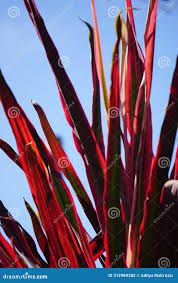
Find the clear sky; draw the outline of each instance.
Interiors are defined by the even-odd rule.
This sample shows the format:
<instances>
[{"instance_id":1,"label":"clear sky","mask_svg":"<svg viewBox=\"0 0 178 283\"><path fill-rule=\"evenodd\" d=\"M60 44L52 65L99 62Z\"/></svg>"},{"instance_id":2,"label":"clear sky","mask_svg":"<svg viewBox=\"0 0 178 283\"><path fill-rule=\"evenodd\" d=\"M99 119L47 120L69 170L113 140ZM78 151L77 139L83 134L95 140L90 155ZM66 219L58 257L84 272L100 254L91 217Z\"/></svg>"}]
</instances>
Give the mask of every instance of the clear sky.
<instances>
[{"instance_id":1,"label":"clear sky","mask_svg":"<svg viewBox=\"0 0 178 283\"><path fill-rule=\"evenodd\" d=\"M28 116L34 124L42 137L44 137L36 114L30 102L31 99L36 100L44 109L56 133L62 138L65 149L84 184L89 192L89 189L84 168L80 157L74 147L70 128L65 120L54 78L43 49L25 9L23 1L17 0L0 0L0 66L6 78L16 97ZM48 29L61 55L67 58L67 71L76 89L79 98L84 108L88 118L91 122L92 85L90 67L90 53L88 41L88 32L85 26L80 22L79 17L92 23L90 4L90 0L36 0L37 5L43 16ZM162 3L159 8L157 29L154 74L151 103L153 112L154 136L154 150L155 148L169 93L169 88L178 50L178 35L177 37L178 24L177 20L178 10L177 0L171 0L169 6L166 6L166 2ZM32 200L29 188L24 175L17 166L8 159L2 151L0 151L0 197L4 203L11 211L28 231L32 234L32 229L29 221L29 217L24 207L23 196L32 204ZM114 20L109 11L114 8L124 9L124 0L96 0L97 11L102 42L102 46L108 86L110 86L110 69L112 49L115 41ZM132 5L140 10L135 11L138 37L141 44L143 47L143 35L146 13L147 1L135 0ZM10 143L14 149L17 147L9 125L0 105L0 137ZM18 16L12 17L12 7L16 7ZM85 226L89 227L87 222L84 217ZM81 212L80 206L77 204L80 212Z\"/></svg>"}]
</instances>

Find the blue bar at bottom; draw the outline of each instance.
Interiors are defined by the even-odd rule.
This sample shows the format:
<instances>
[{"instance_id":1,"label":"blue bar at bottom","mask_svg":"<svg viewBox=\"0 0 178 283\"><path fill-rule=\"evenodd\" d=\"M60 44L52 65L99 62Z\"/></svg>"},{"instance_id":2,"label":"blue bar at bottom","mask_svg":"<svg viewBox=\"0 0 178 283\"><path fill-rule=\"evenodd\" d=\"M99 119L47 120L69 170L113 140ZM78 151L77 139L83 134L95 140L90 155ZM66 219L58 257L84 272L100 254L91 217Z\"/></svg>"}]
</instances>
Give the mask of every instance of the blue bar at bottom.
<instances>
[{"instance_id":1,"label":"blue bar at bottom","mask_svg":"<svg viewBox=\"0 0 178 283\"><path fill-rule=\"evenodd\" d=\"M21 282L25 281L32 282L38 282L42 281L47 282L76 282L89 283L100 282L104 283L115 282L165 282L178 282L178 269L168 268L148 268L150 269L135 268L125 269L127 268L119 269L67 269L63 268L57 269L41 269L37 268L29 269L24 269L7 268L3 269L0 269L0 282L4 282L8 281L15 282Z\"/></svg>"}]
</instances>

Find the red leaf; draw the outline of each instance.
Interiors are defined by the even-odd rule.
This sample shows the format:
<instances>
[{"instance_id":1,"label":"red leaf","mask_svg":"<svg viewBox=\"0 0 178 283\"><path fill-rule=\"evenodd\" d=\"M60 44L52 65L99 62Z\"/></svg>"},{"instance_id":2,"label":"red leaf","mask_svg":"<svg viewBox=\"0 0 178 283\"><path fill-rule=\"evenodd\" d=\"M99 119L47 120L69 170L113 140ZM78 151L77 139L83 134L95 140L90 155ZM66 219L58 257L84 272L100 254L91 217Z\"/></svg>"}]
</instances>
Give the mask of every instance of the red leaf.
<instances>
[{"instance_id":1,"label":"red leaf","mask_svg":"<svg viewBox=\"0 0 178 283\"><path fill-rule=\"evenodd\" d=\"M61 68L61 61L59 55L55 46L48 32L33 0L24 0L27 9L34 25L37 30L39 36L45 49L47 57L49 61L56 78L57 84L59 92L65 111L67 107L70 119L68 120L78 141L83 149L84 155L82 155L87 161L86 169L89 181L91 187L97 210L98 216L102 225L103 221L102 198L103 195L104 181L103 173L105 166L105 162L102 154L95 137L79 101L73 86L68 77L63 66ZM74 104L74 108L70 106Z\"/></svg>"},{"instance_id":2,"label":"red leaf","mask_svg":"<svg viewBox=\"0 0 178 283\"><path fill-rule=\"evenodd\" d=\"M178 180L178 148L177 146L176 156L175 163L174 168L175 166L174 175L174 179Z\"/></svg>"},{"instance_id":3,"label":"red leaf","mask_svg":"<svg viewBox=\"0 0 178 283\"><path fill-rule=\"evenodd\" d=\"M108 95L106 81L105 77L104 66L103 62L101 46L99 32L98 24L97 19L95 4L95 0L91 0L91 4L93 17L94 25L94 43L95 55L96 61L97 71L102 89L104 102L106 112L108 112Z\"/></svg>"},{"instance_id":4,"label":"red leaf","mask_svg":"<svg viewBox=\"0 0 178 283\"><path fill-rule=\"evenodd\" d=\"M121 194L122 181L124 174L122 170L122 165L120 153L120 128L119 105L119 96L120 92L119 75L119 59L118 52L119 44L121 36L121 20L119 15L117 19L117 41L114 48L112 64L111 83L111 89L109 111L109 131L108 138L107 161L107 167L105 177L104 205L105 219L105 239L106 261L106 267L124 267L125 265L123 254L125 253L124 238L124 228L122 220L120 200ZM119 260L116 260L116 256L120 256Z\"/></svg>"},{"instance_id":5,"label":"red leaf","mask_svg":"<svg viewBox=\"0 0 178 283\"><path fill-rule=\"evenodd\" d=\"M29 144L26 148L25 156L28 166L28 173L32 181L32 185L35 191L35 195L34 197L36 201L42 223L47 235L49 241L49 245L52 249L52 253L58 261L62 257L66 257L70 263L70 267L80 267L82 258L82 264L86 267L88 266L85 260L82 256L82 252L77 239L68 223L65 215L62 211L60 207L54 194L54 190L50 190L46 191L46 188L50 186L47 175L46 175L45 171L40 168L37 154L33 145Z\"/></svg>"},{"instance_id":6,"label":"red leaf","mask_svg":"<svg viewBox=\"0 0 178 283\"><path fill-rule=\"evenodd\" d=\"M146 96L147 100L149 100L151 91L152 77L153 64L154 56L155 33L156 29L156 21L158 5L158 0L150 0L149 3L147 19L146 23L146 27L144 36L145 48L145 65L146 85Z\"/></svg>"},{"instance_id":7,"label":"red leaf","mask_svg":"<svg viewBox=\"0 0 178 283\"><path fill-rule=\"evenodd\" d=\"M48 263L50 263L50 252L48 244L48 240L42 229L40 222L36 214L28 203L25 200L25 204L28 211L30 215L33 226L34 231L39 245Z\"/></svg>"},{"instance_id":8,"label":"red leaf","mask_svg":"<svg viewBox=\"0 0 178 283\"><path fill-rule=\"evenodd\" d=\"M26 268L27 266L24 261L22 263L20 256L17 256L17 255L12 247L5 239L0 232L0 267L5 268L22 268L22 267Z\"/></svg>"},{"instance_id":9,"label":"red leaf","mask_svg":"<svg viewBox=\"0 0 178 283\"><path fill-rule=\"evenodd\" d=\"M102 255L105 250L104 249L104 239L103 234L101 231L95 238L90 241L90 245L94 259L95 260L96 260Z\"/></svg>"},{"instance_id":10,"label":"red leaf","mask_svg":"<svg viewBox=\"0 0 178 283\"><path fill-rule=\"evenodd\" d=\"M22 166L21 164L19 155L13 150L9 144L1 139L0 140L0 147L12 161L14 161L22 170Z\"/></svg>"},{"instance_id":11,"label":"red leaf","mask_svg":"<svg viewBox=\"0 0 178 283\"><path fill-rule=\"evenodd\" d=\"M78 176L73 167L71 162L62 147L60 143L56 137L51 127L43 110L37 103L33 103L34 108L37 112L40 119L41 125L48 141L50 147L55 158L58 163L60 169L69 181L77 195L78 198L86 214L93 226L97 233L100 231L100 227L97 218L95 210L89 197Z\"/></svg>"},{"instance_id":12,"label":"red leaf","mask_svg":"<svg viewBox=\"0 0 178 283\"><path fill-rule=\"evenodd\" d=\"M133 121L134 117L135 107L140 86L143 77L144 67L144 58L140 47L137 41L136 36L131 23L130 20L129 14L128 13L126 25L127 23L128 39L128 45L126 73L125 84L125 89L126 93L125 96L126 112L128 124L128 129L131 136L131 142L132 144L133 132Z\"/></svg>"},{"instance_id":13,"label":"red leaf","mask_svg":"<svg viewBox=\"0 0 178 283\"><path fill-rule=\"evenodd\" d=\"M93 29L90 24L89 24L86 22L84 22L87 26L89 30L89 35L91 54L91 65L92 69L93 89L93 96L92 115L92 128L96 138L99 146L102 152L103 156L105 156L105 149L103 137L102 127L101 114L100 95L100 87L98 75L97 70L95 54L95 49L94 34Z\"/></svg>"},{"instance_id":14,"label":"red leaf","mask_svg":"<svg viewBox=\"0 0 178 283\"><path fill-rule=\"evenodd\" d=\"M132 0L126 0L126 2L127 12L129 16L129 20L131 24L134 31L135 33L135 24L134 17L133 13Z\"/></svg>"},{"instance_id":15,"label":"red leaf","mask_svg":"<svg viewBox=\"0 0 178 283\"><path fill-rule=\"evenodd\" d=\"M22 227L10 214L1 201L0 202L0 221L5 233L13 242L15 246L19 251L21 253L27 257L31 262L39 266L39 267L43 267L47 266L46 264L40 256L37 251L36 246L32 238Z\"/></svg>"},{"instance_id":16,"label":"red leaf","mask_svg":"<svg viewBox=\"0 0 178 283\"><path fill-rule=\"evenodd\" d=\"M149 256L144 256L144 252L150 251L152 249L152 245L154 238L154 226L152 225L154 220L158 215L160 211L159 206L159 201L162 188L164 184L168 179L168 174L172 156L175 139L177 130L178 118L178 75L177 77L178 69L178 58L177 60L176 67L174 72L173 79L170 92L170 96L164 120L162 126L158 146L156 155L153 161L151 170L149 183L147 192L147 196L144 207L144 215L142 220L142 224L140 229L140 233L142 238L139 242L139 249L138 266L140 266L139 259L142 254L143 259L141 265L145 267L150 266L152 254L148 257ZM148 230L146 230L147 227L152 227ZM152 201L154 198L154 202Z\"/></svg>"}]
</instances>

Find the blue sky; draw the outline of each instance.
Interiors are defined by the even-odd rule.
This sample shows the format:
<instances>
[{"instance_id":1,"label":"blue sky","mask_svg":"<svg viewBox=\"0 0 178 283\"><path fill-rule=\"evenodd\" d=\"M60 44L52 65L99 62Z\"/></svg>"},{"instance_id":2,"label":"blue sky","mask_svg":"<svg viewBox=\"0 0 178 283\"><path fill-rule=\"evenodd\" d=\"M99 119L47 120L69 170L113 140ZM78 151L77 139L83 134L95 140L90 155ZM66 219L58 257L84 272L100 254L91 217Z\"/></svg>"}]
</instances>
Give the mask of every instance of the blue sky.
<instances>
[{"instance_id":1,"label":"blue sky","mask_svg":"<svg viewBox=\"0 0 178 283\"><path fill-rule=\"evenodd\" d=\"M16 97L27 114L36 127L42 137L44 137L38 118L30 102L31 99L36 100L44 109L56 133L62 138L65 149L78 173L87 189L89 188L81 159L74 147L70 128L65 120L58 94L54 78L49 65L46 59L44 51L25 9L23 1L17 0L2 0L0 3L0 33L1 37L0 54L0 66L6 78ZM88 41L88 32L85 26L80 22L79 17L92 23L90 4L90 0L80 1L82 0L36 0L37 5L43 16L48 29L61 55L68 58L67 71L72 81L89 120L91 120L92 87L90 65L90 53ZM177 18L178 6L174 0L170 6L161 5L158 14L154 75L151 102L152 106L154 130L154 149L155 149L165 108L168 98L169 88L178 50L178 42L177 31L178 27ZM1 150L0 153L0 165L1 179L0 192L1 198L4 203L11 211L28 231L33 232L29 221L29 217L24 207L23 200L24 196L31 204L32 202L30 191L24 175L17 166L10 161ZM108 14L109 9L114 8L124 9L124 0L96 0L97 12L99 20L99 26L101 34L102 44L108 87L110 86L110 68L112 49L114 45L115 38L114 25L114 17L110 17ZM140 10L135 11L138 37L142 47L143 45L143 34L146 15L147 1L135 0L132 5ZM9 125L0 105L0 137L9 142L16 149L16 144ZM17 7L19 15L13 18L9 16L12 7ZM161 68L158 63L160 58L166 58L167 67ZM87 220L82 216L86 226L89 228ZM81 213L80 205L77 202L77 207Z\"/></svg>"}]
</instances>

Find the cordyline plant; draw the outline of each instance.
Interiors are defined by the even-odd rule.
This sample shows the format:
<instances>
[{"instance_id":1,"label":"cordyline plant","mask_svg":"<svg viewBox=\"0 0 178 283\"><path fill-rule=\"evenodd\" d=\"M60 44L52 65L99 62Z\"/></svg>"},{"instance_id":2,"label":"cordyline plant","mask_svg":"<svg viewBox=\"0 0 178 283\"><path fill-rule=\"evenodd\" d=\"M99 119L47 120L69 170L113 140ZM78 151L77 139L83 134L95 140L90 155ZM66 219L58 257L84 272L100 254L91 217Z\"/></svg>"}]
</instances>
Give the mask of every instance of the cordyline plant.
<instances>
[{"instance_id":1,"label":"cordyline plant","mask_svg":"<svg viewBox=\"0 0 178 283\"><path fill-rule=\"evenodd\" d=\"M54 73L62 106L67 120L72 130L75 145L82 158L95 204L94 206L60 142L54 133L43 110L38 103L32 102L37 113L50 148L50 152L39 136L36 130L15 98L1 72L0 77L0 99L16 140L18 151L18 155L7 142L0 140L1 149L24 171L38 212L36 213L25 200L25 204L31 218L34 231L39 248L25 229L16 221L0 201L0 219L1 225L7 237L0 233L0 267L96 267L95 263L98 258L103 267L178 267L178 205L177 201L178 187L178 149L174 162L172 158L178 122L178 62L177 62L170 90L169 100L161 130L156 155L152 150L152 123L150 101L153 67L156 19L158 0L149 0L144 40L145 53L143 53L137 40L131 0L126 0L126 20L120 12L116 20L116 41L113 52L111 72L111 85L109 95L106 84L104 68L94 0L91 1L94 27L85 22L89 29L91 53L91 63L93 86L92 126L89 122L81 105L74 88L66 72L59 54L46 28L43 20L33 0L23 0L32 22L45 49L48 60ZM96 237L92 239L83 225L70 192L72 187L96 233ZM104 144L101 119L100 92L102 91L108 129L108 136L107 145ZM66 178L70 182L71 188L66 185ZM174 165L170 173L170 164ZM124 152L121 153L121 144Z\"/></svg>"}]
</instances>

